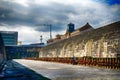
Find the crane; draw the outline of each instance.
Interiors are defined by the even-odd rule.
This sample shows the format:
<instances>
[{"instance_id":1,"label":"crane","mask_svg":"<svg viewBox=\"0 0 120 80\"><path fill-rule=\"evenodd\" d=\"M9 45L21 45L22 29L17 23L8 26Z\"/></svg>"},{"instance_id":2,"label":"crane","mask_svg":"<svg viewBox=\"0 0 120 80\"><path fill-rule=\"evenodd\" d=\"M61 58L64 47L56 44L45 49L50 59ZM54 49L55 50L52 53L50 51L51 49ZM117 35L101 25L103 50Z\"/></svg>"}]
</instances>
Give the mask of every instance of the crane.
<instances>
[{"instance_id":1,"label":"crane","mask_svg":"<svg viewBox=\"0 0 120 80\"><path fill-rule=\"evenodd\" d=\"M50 34L50 39L52 39L52 24L43 24L43 26L49 26Z\"/></svg>"},{"instance_id":2,"label":"crane","mask_svg":"<svg viewBox=\"0 0 120 80\"><path fill-rule=\"evenodd\" d=\"M50 31L50 39L52 39L52 24L39 24L36 26L48 26ZM41 37L40 41L41 41L42 37L40 36Z\"/></svg>"}]
</instances>

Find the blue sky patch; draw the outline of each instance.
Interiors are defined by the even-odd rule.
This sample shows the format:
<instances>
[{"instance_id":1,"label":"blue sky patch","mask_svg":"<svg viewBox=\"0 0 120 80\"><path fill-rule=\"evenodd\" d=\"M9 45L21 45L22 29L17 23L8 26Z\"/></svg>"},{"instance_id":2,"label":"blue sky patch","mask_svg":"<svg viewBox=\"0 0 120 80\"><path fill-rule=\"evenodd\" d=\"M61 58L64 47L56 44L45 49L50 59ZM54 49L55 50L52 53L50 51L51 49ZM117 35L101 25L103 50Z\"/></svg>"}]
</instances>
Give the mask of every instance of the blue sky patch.
<instances>
[{"instance_id":1,"label":"blue sky patch","mask_svg":"<svg viewBox=\"0 0 120 80\"><path fill-rule=\"evenodd\" d=\"M109 5L120 4L120 0L96 0L96 1L109 4Z\"/></svg>"}]
</instances>

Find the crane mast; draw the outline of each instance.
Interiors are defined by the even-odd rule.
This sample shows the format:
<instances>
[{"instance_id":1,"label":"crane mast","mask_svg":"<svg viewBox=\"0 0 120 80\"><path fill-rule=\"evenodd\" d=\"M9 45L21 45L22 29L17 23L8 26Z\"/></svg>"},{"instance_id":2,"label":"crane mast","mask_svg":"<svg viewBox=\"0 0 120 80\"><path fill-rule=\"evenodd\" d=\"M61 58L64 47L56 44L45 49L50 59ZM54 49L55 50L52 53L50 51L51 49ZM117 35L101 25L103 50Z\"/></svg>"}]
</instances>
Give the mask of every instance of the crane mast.
<instances>
[{"instance_id":1,"label":"crane mast","mask_svg":"<svg viewBox=\"0 0 120 80\"><path fill-rule=\"evenodd\" d=\"M48 26L49 27L50 35L50 40L52 40L52 24L39 24L36 26ZM41 44L43 39L42 38L42 34L40 37L40 40Z\"/></svg>"}]
</instances>

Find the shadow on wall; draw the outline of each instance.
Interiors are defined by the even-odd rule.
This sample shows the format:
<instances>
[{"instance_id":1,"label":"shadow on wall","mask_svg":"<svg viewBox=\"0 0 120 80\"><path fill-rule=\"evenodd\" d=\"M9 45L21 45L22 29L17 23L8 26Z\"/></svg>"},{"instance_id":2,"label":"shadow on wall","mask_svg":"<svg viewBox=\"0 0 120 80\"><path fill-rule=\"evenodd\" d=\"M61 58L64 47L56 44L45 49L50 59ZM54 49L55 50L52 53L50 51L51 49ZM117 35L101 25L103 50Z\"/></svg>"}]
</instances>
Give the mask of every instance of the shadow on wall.
<instances>
[{"instance_id":1,"label":"shadow on wall","mask_svg":"<svg viewBox=\"0 0 120 80\"><path fill-rule=\"evenodd\" d=\"M0 36L0 74L2 70L2 69L4 66L6 60L5 49L2 38L1 33Z\"/></svg>"}]
</instances>

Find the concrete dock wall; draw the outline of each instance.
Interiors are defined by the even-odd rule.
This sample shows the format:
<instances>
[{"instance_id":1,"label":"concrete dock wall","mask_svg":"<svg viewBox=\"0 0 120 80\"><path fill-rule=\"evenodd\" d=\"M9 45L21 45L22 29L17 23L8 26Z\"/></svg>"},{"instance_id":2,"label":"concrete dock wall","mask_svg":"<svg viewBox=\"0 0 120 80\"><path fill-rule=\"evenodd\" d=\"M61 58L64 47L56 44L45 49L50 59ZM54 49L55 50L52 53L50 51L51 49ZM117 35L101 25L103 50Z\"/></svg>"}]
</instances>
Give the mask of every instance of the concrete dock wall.
<instances>
[{"instance_id":1,"label":"concrete dock wall","mask_svg":"<svg viewBox=\"0 0 120 80\"><path fill-rule=\"evenodd\" d=\"M0 73L2 69L6 60L5 48L3 42L1 34L0 35Z\"/></svg>"},{"instance_id":2,"label":"concrete dock wall","mask_svg":"<svg viewBox=\"0 0 120 80\"><path fill-rule=\"evenodd\" d=\"M39 55L40 59L42 57L71 57L75 56L76 57L80 57L89 56L97 58L115 58L120 56L120 34L119 36L120 32L120 21L113 23L99 28L97 29L82 33L78 35L62 40L59 41L48 45L49 46L43 47L44 48L40 49Z\"/></svg>"}]
</instances>

